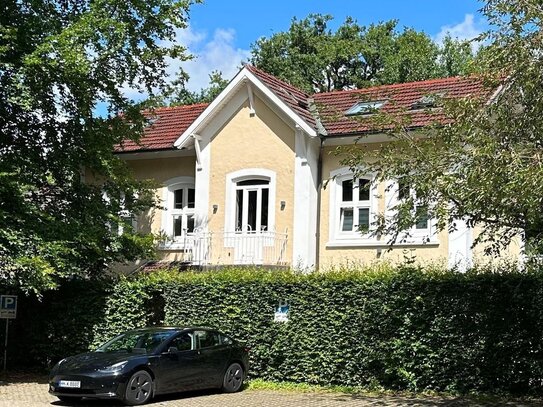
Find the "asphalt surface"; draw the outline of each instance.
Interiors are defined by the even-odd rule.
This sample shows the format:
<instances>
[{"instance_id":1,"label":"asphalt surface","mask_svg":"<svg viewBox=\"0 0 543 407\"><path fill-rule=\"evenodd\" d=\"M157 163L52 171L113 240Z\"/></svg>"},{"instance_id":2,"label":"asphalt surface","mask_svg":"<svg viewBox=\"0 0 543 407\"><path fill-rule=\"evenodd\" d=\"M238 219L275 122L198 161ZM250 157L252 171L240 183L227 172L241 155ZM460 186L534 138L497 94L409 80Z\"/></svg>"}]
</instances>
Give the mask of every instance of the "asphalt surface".
<instances>
[{"instance_id":1,"label":"asphalt surface","mask_svg":"<svg viewBox=\"0 0 543 407\"><path fill-rule=\"evenodd\" d=\"M222 394L216 391L192 392L157 397L148 405L152 406L177 407L262 407L279 406L283 407L308 406L337 407L427 407L431 406L448 407L472 406L477 407L499 406L528 407L543 406L543 402L492 402L484 403L461 399L445 398L410 398L385 396L371 397L360 395L333 393L310 393L269 391L245 389L241 392L233 394ZM0 381L0 406L23 407L68 406L48 394L46 379L42 377L35 377L23 376ZM93 400L88 399L76 404L81 407L94 407L123 406L120 402Z\"/></svg>"}]
</instances>

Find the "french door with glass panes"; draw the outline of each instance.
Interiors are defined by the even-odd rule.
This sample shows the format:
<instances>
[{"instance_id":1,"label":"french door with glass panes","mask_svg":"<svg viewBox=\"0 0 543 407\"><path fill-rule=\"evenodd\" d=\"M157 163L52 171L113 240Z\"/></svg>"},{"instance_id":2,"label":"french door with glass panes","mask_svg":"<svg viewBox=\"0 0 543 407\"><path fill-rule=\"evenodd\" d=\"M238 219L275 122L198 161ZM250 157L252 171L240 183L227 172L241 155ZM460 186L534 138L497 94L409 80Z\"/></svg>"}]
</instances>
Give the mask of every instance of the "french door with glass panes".
<instances>
[{"instance_id":1,"label":"french door with glass panes","mask_svg":"<svg viewBox=\"0 0 543 407\"><path fill-rule=\"evenodd\" d=\"M262 264L263 260L263 249L265 238L265 233L268 232L269 206L269 180L255 179L240 181L236 183L235 229L236 235L234 238L234 259L237 264Z\"/></svg>"}]
</instances>

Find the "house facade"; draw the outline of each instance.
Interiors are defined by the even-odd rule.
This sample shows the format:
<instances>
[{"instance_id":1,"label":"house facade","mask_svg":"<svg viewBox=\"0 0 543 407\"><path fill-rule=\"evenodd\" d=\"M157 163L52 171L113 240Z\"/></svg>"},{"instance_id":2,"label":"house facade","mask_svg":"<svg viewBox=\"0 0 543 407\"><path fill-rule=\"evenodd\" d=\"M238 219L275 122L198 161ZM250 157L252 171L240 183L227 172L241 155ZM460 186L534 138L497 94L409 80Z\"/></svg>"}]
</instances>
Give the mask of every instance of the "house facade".
<instances>
[{"instance_id":1,"label":"house facade","mask_svg":"<svg viewBox=\"0 0 543 407\"><path fill-rule=\"evenodd\" d=\"M424 219L413 227L410 238L389 250L387 236L379 238L359 231L359 227L369 227L377 214L386 212L402 194L395 182L374 183L372 173L356 179L334 151L340 146L364 143L366 148L377 148L388 140L385 134L373 133L357 116L366 114L370 109L409 110L413 128L422 128L437 118L429 113L427 94L446 94L452 97L479 95L484 91L480 82L465 78L451 78L349 91L333 92L310 95L252 66L245 66L212 103L157 109L149 114L149 124L140 143L125 142L116 152L127 162L139 179L155 179L162 186L155 191L164 208L151 210L137 218L137 229L143 232L163 233L164 238L159 247L160 261L202 267L236 264L245 265L287 266L303 269L323 268L348 262L372 262L380 259L401 260L407 253L422 261L443 261L452 266L470 264L474 255L471 248L474 232L461 223L455 232L437 232L433 219ZM147 262L143 260L132 267L145 267Z\"/></svg>"}]
</instances>

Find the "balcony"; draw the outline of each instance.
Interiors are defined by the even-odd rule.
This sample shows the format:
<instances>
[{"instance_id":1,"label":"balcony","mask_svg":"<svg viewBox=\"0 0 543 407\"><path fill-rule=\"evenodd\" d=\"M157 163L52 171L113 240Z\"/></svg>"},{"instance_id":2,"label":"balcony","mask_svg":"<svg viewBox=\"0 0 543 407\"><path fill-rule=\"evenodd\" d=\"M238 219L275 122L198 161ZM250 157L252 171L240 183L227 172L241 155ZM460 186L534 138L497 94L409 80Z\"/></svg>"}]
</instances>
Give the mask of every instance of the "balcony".
<instances>
[{"instance_id":1,"label":"balcony","mask_svg":"<svg viewBox=\"0 0 543 407\"><path fill-rule=\"evenodd\" d=\"M186 235L184 239L184 261L193 266L203 267L231 265L257 265L285 267L289 265L286 254L288 237L287 233L269 232L200 232Z\"/></svg>"}]
</instances>

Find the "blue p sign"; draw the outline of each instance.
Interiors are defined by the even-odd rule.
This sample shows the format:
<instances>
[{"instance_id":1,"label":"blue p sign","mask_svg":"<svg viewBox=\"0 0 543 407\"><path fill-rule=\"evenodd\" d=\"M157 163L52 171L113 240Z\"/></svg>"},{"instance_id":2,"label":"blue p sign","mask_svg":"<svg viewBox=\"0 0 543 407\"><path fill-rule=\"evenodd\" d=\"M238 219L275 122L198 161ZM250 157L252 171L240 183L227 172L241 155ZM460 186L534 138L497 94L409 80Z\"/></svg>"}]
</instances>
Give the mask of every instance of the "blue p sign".
<instances>
[{"instance_id":1,"label":"blue p sign","mask_svg":"<svg viewBox=\"0 0 543 407\"><path fill-rule=\"evenodd\" d=\"M0 298L0 318L16 318L17 304L17 296L11 295L2 295Z\"/></svg>"}]
</instances>

